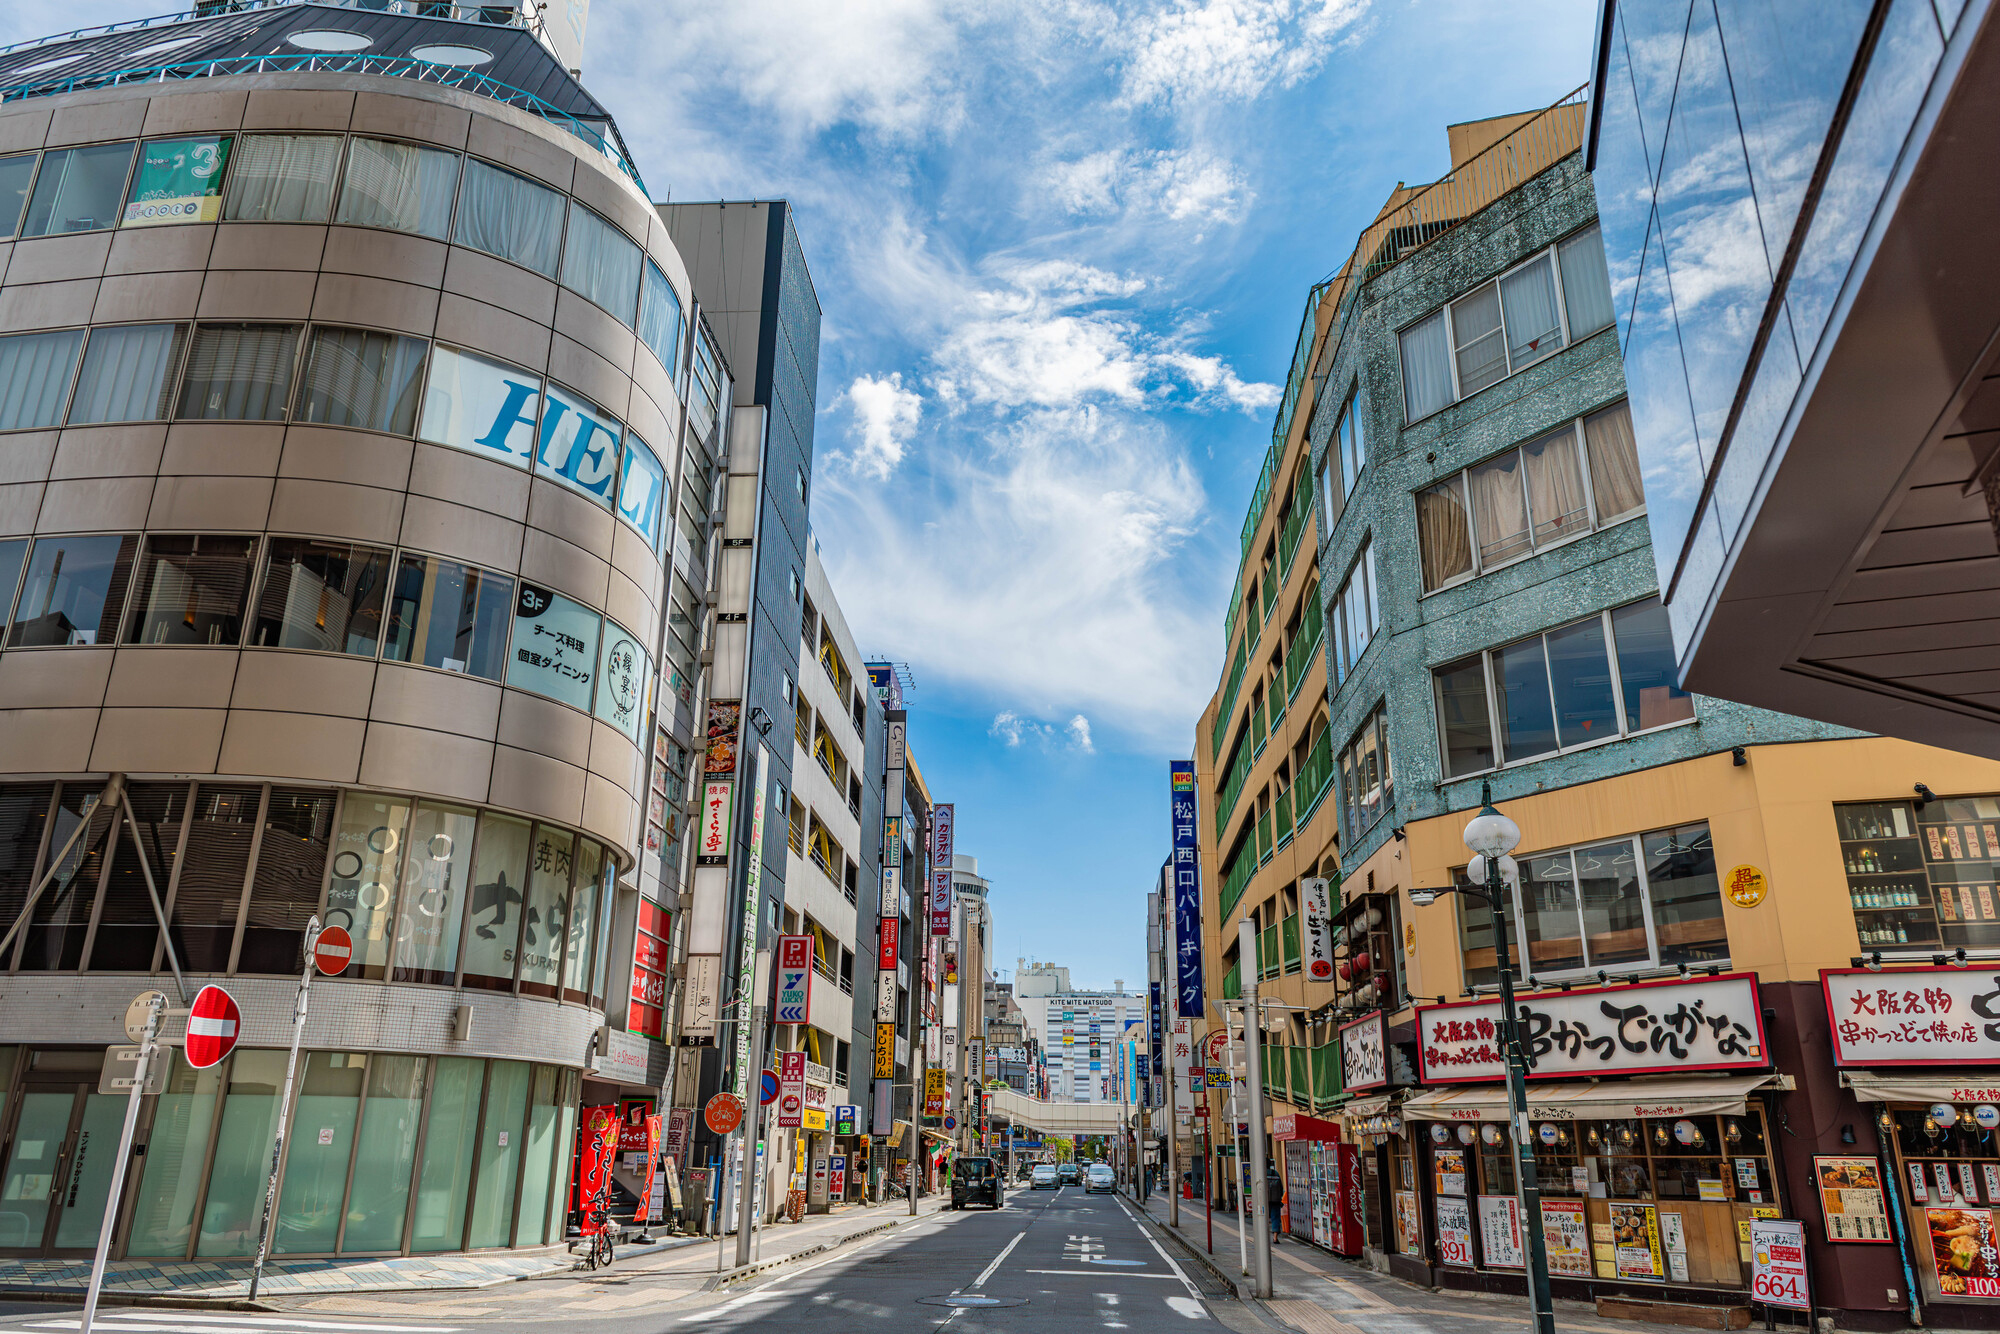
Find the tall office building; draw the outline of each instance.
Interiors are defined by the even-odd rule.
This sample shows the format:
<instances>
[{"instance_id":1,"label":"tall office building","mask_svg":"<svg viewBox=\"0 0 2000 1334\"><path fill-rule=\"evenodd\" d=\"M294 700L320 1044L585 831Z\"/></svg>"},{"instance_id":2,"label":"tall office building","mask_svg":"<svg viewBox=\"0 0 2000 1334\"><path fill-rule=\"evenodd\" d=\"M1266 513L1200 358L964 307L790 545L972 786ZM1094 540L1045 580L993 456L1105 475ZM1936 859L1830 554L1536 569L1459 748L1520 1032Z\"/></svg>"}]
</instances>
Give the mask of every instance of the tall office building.
<instances>
[{"instance_id":1,"label":"tall office building","mask_svg":"<svg viewBox=\"0 0 2000 1334\"><path fill-rule=\"evenodd\" d=\"M1111 992L1073 988L1068 967L1018 960L1014 983L1016 1001L1025 1014L1028 1033L1040 1042L1043 1056L1043 1096L1054 1102L1105 1102L1113 1099L1111 1084L1115 1057L1113 1045L1128 1023L1145 1021L1146 996L1125 990L1121 982Z\"/></svg>"}]
</instances>

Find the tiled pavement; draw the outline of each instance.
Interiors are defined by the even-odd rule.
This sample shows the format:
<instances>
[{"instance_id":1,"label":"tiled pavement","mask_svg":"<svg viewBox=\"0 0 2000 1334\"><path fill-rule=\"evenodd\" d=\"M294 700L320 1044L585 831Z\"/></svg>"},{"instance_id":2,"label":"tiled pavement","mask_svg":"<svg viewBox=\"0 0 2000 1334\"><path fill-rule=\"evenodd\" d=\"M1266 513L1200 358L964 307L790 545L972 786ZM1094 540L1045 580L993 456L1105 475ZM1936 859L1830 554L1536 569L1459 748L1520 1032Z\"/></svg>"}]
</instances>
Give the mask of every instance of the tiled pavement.
<instances>
[{"instance_id":1,"label":"tiled pavement","mask_svg":"<svg viewBox=\"0 0 2000 1334\"><path fill-rule=\"evenodd\" d=\"M1289 1237L1273 1250L1273 1300L1258 1305L1268 1316L1300 1334L1497 1334L1506 1327L1522 1328L1530 1325L1526 1299L1492 1294L1425 1290ZM1582 1334L1686 1334L1677 1327L1598 1317L1592 1305L1560 1300L1556 1304L1556 1329ZM1241 1270L1234 1215L1215 1214L1213 1264L1226 1278L1237 1280ZM1185 1246L1199 1256L1207 1256L1206 1215L1200 1203L1182 1202L1178 1235ZM1145 1206L1154 1221L1166 1229L1167 1201L1156 1194Z\"/></svg>"}]
</instances>

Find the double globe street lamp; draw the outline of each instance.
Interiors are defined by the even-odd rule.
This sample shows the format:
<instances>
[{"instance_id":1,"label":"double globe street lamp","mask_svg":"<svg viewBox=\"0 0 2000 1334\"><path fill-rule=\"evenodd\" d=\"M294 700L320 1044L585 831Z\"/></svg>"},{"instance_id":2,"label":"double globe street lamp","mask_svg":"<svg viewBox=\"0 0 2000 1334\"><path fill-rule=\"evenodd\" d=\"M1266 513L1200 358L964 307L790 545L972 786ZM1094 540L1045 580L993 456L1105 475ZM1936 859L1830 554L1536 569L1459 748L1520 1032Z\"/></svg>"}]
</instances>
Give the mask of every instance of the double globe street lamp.
<instances>
[{"instance_id":1,"label":"double globe street lamp","mask_svg":"<svg viewBox=\"0 0 2000 1334\"><path fill-rule=\"evenodd\" d=\"M1510 885L1518 885L1519 867L1510 854L1522 839L1519 825L1492 806L1490 783L1482 785L1482 808L1466 827L1462 839L1474 855L1466 870L1467 884L1441 888L1410 888L1410 900L1415 907L1429 906L1443 893L1455 892L1484 901L1492 914L1501 1009L1501 1033L1516 1164L1518 1206L1526 1244L1526 1273L1536 1334L1554 1334L1555 1329L1546 1257L1537 1166L1530 1133L1526 1091L1527 1064L1521 1043L1514 994L1506 908Z\"/></svg>"}]
</instances>

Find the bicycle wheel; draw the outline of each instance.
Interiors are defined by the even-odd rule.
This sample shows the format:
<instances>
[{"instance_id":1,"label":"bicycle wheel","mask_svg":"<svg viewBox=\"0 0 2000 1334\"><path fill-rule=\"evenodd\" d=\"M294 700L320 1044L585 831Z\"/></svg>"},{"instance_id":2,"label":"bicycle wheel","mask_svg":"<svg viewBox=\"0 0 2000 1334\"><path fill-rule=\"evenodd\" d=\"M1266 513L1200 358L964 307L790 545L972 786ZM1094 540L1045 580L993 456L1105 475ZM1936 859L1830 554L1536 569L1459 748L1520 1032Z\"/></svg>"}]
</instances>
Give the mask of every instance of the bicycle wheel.
<instances>
[{"instance_id":1,"label":"bicycle wheel","mask_svg":"<svg viewBox=\"0 0 2000 1334\"><path fill-rule=\"evenodd\" d=\"M613 1243L608 1229L601 1228L594 1238L591 1250L590 1265L593 1270L603 1267L608 1268L613 1260Z\"/></svg>"}]
</instances>

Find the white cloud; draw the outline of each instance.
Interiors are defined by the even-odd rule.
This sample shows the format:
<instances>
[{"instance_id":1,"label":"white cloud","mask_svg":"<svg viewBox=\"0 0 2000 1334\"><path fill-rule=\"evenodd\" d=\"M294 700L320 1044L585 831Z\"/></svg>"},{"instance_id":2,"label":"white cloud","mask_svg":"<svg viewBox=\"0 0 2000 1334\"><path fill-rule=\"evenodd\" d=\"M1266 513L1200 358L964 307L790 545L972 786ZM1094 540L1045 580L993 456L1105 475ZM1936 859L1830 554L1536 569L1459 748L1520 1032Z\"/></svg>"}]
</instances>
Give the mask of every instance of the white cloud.
<instances>
[{"instance_id":1,"label":"white cloud","mask_svg":"<svg viewBox=\"0 0 2000 1334\"><path fill-rule=\"evenodd\" d=\"M1137 104L1176 104L1199 100L1248 101L1274 86L1288 88L1315 74L1340 39L1365 13L1370 0L1174 0L1151 14L1114 26L1127 50L1123 68L1125 98Z\"/></svg>"},{"instance_id":2,"label":"white cloud","mask_svg":"<svg viewBox=\"0 0 2000 1334\"><path fill-rule=\"evenodd\" d=\"M863 375L856 378L844 395L854 414L854 426L860 440L847 458L857 472L885 481L902 461L906 445L921 420L922 398L916 391L905 389L900 371L880 377Z\"/></svg>"},{"instance_id":3,"label":"white cloud","mask_svg":"<svg viewBox=\"0 0 2000 1334\"><path fill-rule=\"evenodd\" d=\"M1218 358L1193 355L1175 330L1159 331L1137 309L1112 303L1138 296L1147 287L1143 280L1068 261L996 266L1004 284L973 292L934 357L938 395L956 408L975 403L999 409L1062 408L1096 400L1130 407L1175 404L1260 410L1278 401L1276 386L1247 384Z\"/></svg>"},{"instance_id":4,"label":"white cloud","mask_svg":"<svg viewBox=\"0 0 2000 1334\"><path fill-rule=\"evenodd\" d=\"M1166 748L1185 750L1190 723L1213 688L1218 639L1209 606L1188 599L1171 562L1203 519L1204 494L1179 442L1154 420L1140 414L1088 407L1034 411L984 436L953 435L963 449L926 451L932 475L928 502L920 513L900 499L836 476L822 483L822 550L850 621L912 663L920 678L1018 702L995 716L988 732L1005 746L1050 740L1084 751L1104 723Z\"/></svg>"},{"instance_id":5,"label":"white cloud","mask_svg":"<svg viewBox=\"0 0 2000 1334\"><path fill-rule=\"evenodd\" d=\"M1246 180L1228 160L1200 150L1165 150L1109 149L1053 164L1043 170L1039 184L1056 207L1070 216L1095 217L1140 210L1157 212L1171 221L1201 225L1233 223L1240 220L1254 196Z\"/></svg>"}]
</instances>

